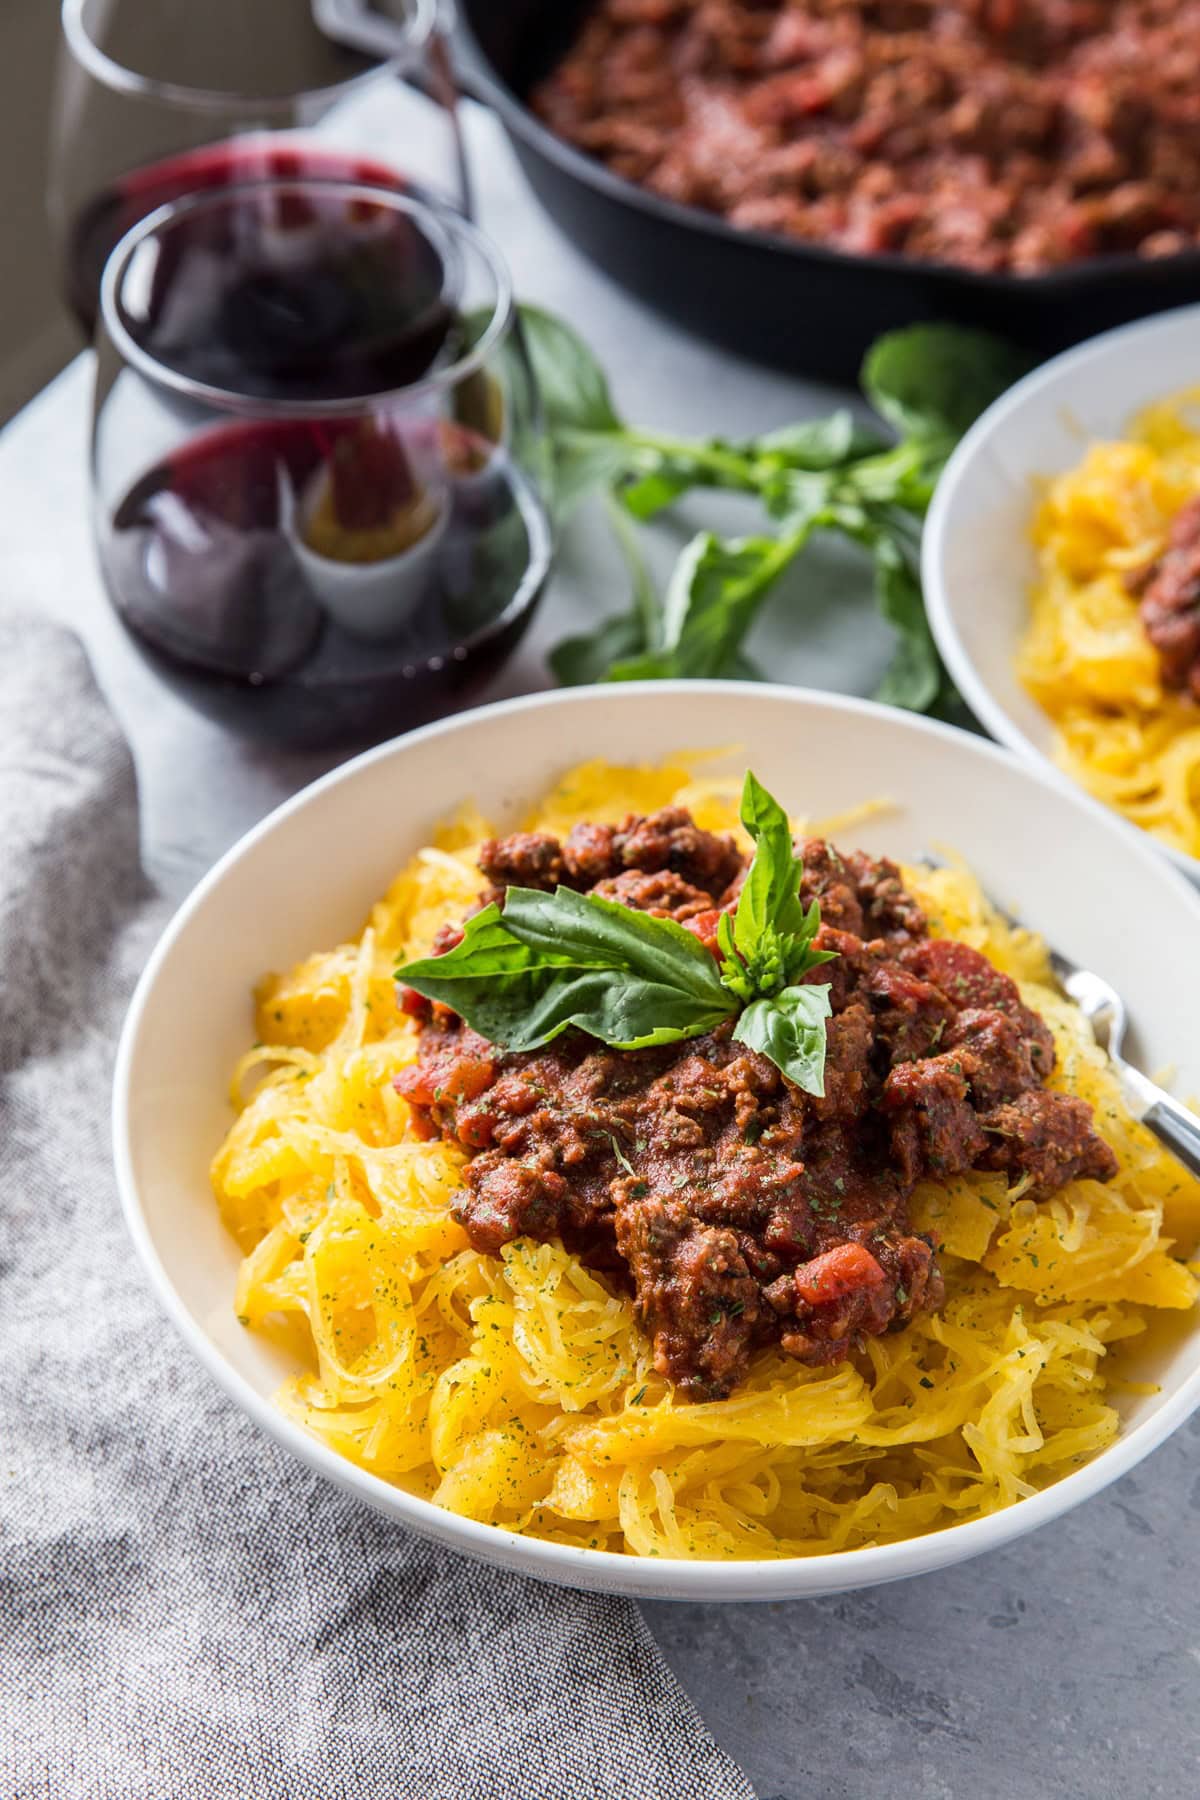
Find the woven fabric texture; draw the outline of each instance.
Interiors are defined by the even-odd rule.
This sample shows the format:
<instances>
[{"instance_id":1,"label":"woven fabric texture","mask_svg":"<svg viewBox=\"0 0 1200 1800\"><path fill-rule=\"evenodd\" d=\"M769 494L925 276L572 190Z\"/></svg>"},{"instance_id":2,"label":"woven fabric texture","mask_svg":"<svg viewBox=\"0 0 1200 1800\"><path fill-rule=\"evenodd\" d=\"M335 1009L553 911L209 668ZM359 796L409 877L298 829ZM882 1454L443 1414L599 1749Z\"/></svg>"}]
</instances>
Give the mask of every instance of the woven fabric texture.
<instances>
[{"instance_id":1,"label":"woven fabric texture","mask_svg":"<svg viewBox=\"0 0 1200 1800\"><path fill-rule=\"evenodd\" d=\"M37 619L0 621L0 1794L31 1800L586 1800L754 1800L751 1786L710 1737L631 1603L551 1588L481 1567L417 1540L333 1491L255 1431L191 1360L150 1293L123 1229L110 1164L108 1097L120 1018L165 914L140 873L136 787L129 755L74 637Z\"/></svg>"}]
</instances>

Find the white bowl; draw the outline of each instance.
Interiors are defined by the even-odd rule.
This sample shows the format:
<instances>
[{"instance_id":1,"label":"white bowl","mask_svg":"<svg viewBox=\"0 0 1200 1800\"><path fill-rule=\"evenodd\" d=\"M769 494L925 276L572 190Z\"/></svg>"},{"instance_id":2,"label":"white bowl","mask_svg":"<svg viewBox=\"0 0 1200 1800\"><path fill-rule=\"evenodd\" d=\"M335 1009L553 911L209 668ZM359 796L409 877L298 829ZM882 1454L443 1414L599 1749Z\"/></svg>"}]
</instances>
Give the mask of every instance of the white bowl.
<instances>
[{"instance_id":1,"label":"white bowl","mask_svg":"<svg viewBox=\"0 0 1200 1800\"><path fill-rule=\"evenodd\" d=\"M308 1464L410 1529L501 1566L571 1585L649 1596L725 1600L803 1596L869 1585L938 1568L995 1547L1064 1512L1129 1470L1200 1405L1200 1331L1185 1332L1147 1359L1145 1372L1162 1391L1126 1401L1123 1435L1097 1459L1046 1491L994 1516L902 1543L789 1561L712 1563L640 1559L528 1539L444 1511L348 1464L276 1411L271 1398L290 1368L270 1346L236 1325L232 1301L239 1252L219 1224L207 1166L228 1127L228 1072L252 1037L251 989L260 976L352 935L397 868L468 795L491 817L510 822L569 764L592 756L653 761L682 746L735 746L730 772L750 766L792 810L821 817L876 796L897 804L852 831L865 849L913 857L928 845L956 845L997 895L1017 903L1027 920L1117 982L1128 995L1147 1066L1176 1065L1182 1092L1200 1090L1200 966L1177 951L1200 938L1200 899L1148 844L1114 824L1102 808L1044 779L983 740L868 703L793 689L718 682L683 682L582 689L489 706L416 732L348 763L277 810L217 864L181 909L150 960L134 998L117 1057L113 1136L122 1203L136 1247L169 1314L219 1384L264 1430Z\"/></svg>"},{"instance_id":2,"label":"white bowl","mask_svg":"<svg viewBox=\"0 0 1200 1800\"><path fill-rule=\"evenodd\" d=\"M1146 405L1200 381L1200 306L1190 306L1110 331L1058 357L1020 381L982 415L955 450L938 485L924 532L922 577L929 622L946 665L968 705L992 735L1024 757L1045 763L1060 781L1074 785L1053 763L1053 725L1018 680L1014 664L1030 615L1029 591L1037 569L1030 537L1036 478L1052 476L1077 464L1091 441L1123 436L1133 416ZM1200 862L1182 851L1156 846L1194 881L1200 883Z\"/></svg>"}]
</instances>

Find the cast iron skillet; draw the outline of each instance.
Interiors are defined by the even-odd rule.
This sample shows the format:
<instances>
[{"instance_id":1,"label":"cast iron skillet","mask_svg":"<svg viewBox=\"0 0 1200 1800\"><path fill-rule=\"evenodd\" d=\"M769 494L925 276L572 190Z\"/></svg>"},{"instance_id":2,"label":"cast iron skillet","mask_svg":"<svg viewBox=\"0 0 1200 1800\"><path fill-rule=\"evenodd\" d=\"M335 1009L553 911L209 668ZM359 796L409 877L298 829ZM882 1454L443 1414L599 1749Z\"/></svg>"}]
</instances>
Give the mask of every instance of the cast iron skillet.
<instances>
[{"instance_id":1,"label":"cast iron skillet","mask_svg":"<svg viewBox=\"0 0 1200 1800\"><path fill-rule=\"evenodd\" d=\"M871 340L886 329L919 320L946 320L991 328L1042 356L1127 320L1200 298L1200 251L1152 261L1126 256L1099 259L1042 276L985 275L898 257L860 256L797 243L779 235L736 230L717 217L664 200L620 178L550 133L530 112L522 99L565 50L587 5L579 0L459 0L454 57L463 89L496 110L538 199L582 252L655 309L699 334L767 363L834 380L852 379Z\"/></svg>"}]
</instances>

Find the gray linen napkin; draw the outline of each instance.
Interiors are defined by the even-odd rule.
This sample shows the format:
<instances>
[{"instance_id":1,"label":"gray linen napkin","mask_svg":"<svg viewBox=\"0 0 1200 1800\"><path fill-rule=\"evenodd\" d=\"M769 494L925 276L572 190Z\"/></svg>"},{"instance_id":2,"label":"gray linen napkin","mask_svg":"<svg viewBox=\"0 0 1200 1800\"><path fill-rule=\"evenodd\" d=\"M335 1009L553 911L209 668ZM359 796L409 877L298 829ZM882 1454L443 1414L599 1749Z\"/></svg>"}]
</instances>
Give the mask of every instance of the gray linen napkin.
<instances>
[{"instance_id":1,"label":"gray linen napkin","mask_svg":"<svg viewBox=\"0 0 1200 1800\"><path fill-rule=\"evenodd\" d=\"M0 1795L60 1800L578 1800L754 1800L749 1783L716 1746L662 1659L636 1607L496 1573L423 1543L337 1494L254 1431L187 1355L147 1288L122 1228L110 1167L107 1110L115 1040L128 995L165 914L139 874L136 790L131 761L74 637L40 620L0 620Z\"/></svg>"}]
</instances>

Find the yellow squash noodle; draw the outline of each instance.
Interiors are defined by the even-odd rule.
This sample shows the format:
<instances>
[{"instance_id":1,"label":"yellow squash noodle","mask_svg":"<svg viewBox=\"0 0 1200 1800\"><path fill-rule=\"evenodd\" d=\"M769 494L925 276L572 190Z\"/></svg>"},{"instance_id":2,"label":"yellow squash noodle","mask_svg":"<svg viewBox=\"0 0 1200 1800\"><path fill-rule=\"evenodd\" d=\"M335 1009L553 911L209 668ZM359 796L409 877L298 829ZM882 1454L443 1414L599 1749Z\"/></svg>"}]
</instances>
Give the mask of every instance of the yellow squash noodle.
<instances>
[{"instance_id":1,"label":"yellow squash noodle","mask_svg":"<svg viewBox=\"0 0 1200 1800\"><path fill-rule=\"evenodd\" d=\"M1116 1085L1081 1016L1051 989L1041 943L996 919L965 868L906 872L938 932L969 941L1015 977L1055 1030L1060 1060L1055 1083L1091 1101L1121 1167L1110 1186L1080 1180L1039 1205L988 1173L917 1190L914 1224L939 1235L947 1289L945 1306L833 1368L807 1369L774 1350L758 1355L747 1381L727 1400L689 1405L654 1370L630 1302L556 1244L515 1241L497 1260L473 1251L449 1211L465 1161L458 1147L415 1139L392 1077L416 1055L415 1027L396 1008L392 974L397 961L427 951L438 925L461 912L481 885L474 859L486 822L466 810L400 872L357 939L265 980L257 995L257 1040L233 1075L237 1117L212 1167L222 1217L244 1253L235 1306L244 1324L283 1345L297 1367L278 1404L322 1441L376 1476L472 1518L563 1543L648 1556L722 1559L805 1555L900 1539L989 1513L1053 1482L1109 1445L1119 1428L1110 1352L1141 1334L1155 1311L1190 1309L1197 1285L1180 1255L1200 1236L1200 1190L1124 1111ZM703 777L703 759L682 757L662 768L623 768L595 762L569 772L527 822L562 833L577 819L610 820L678 801L710 829L735 826L739 782Z\"/></svg>"},{"instance_id":2,"label":"yellow squash noodle","mask_svg":"<svg viewBox=\"0 0 1200 1800\"><path fill-rule=\"evenodd\" d=\"M1017 660L1020 679L1055 725L1055 755L1059 765L1091 793L1173 848L1200 857L1200 708L1190 696L1163 687L1157 652L1143 629L1137 601L1125 579L1163 552L1172 517L1200 492L1200 389L1148 408L1134 424L1129 441L1095 443L1077 466L1048 483L1033 523L1039 571L1032 595L1032 617Z\"/></svg>"}]
</instances>

